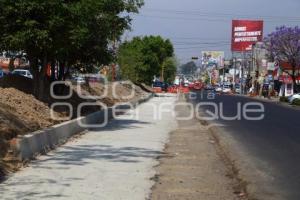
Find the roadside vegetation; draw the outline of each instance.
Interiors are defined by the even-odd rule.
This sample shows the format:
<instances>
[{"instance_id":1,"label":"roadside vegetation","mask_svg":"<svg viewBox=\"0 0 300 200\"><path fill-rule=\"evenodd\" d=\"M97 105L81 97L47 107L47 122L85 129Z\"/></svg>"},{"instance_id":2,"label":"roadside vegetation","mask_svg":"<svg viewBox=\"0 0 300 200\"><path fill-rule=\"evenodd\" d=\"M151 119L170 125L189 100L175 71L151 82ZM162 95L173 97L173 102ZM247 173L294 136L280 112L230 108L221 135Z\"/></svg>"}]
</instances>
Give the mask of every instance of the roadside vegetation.
<instances>
[{"instance_id":1,"label":"roadside vegetation","mask_svg":"<svg viewBox=\"0 0 300 200\"><path fill-rule=\"evenodd\" d=\"M276 30L275 31L271 33L266 37L264 42L268 51L270 60L275 61L273 60L283 61L289 63L291 66L291 72L287 71L284 71L292 77L293 83L295 87L294 89L297 93L300 89L297 83L296 82L296 77L298 76L297 71L300 64L300 57L299 59L300 51L300 42L299 44L300 36L300 29L298 26L294 27L289 27L283 26L276 28Z\"/></svg>"},{"instance_id":2,"label":"roadside vegetation","mask_svg":"<svg viewBox=\"0 0 300 200\"><path fill-rule=\"evenodd\" d=\"M167 82L171 82L174 80L177 69L177 65L176 60L174 56L174 49L172 44L170 40L166 40L159 36L148 36L144 37L134 37L131 41L127 41L122 44L119 49L118 56L118 62L120 66L123 78L128 79L136 83L142 83L151 84L154 76L159 76Z\"/></svg>"},{"instance_id":3,"label":"roadside vegetation","mask_svg":"<svg viewBox=\"0 0 300 200\"><path fill-rule=\"evenodd\" d=\"M143 0L111 0L67 1L53 0L49 1L31 0L2 0L0 3L0 36L0 50L24 53L30 62L30 67L33 74L33 93L38 99L42 100L48 91L51 81L65 79L72 67L76 67L85 68L87 72L96 65L109 64L114 60L112 43L120 38L124 31L130 28L131 19L129 13L137 13L140 7L143 6ZM58 64L59 77L55 77L53 72L48 78L47 73L48 65L54 72L56 64Z\"/></svg>"}]
</instances>

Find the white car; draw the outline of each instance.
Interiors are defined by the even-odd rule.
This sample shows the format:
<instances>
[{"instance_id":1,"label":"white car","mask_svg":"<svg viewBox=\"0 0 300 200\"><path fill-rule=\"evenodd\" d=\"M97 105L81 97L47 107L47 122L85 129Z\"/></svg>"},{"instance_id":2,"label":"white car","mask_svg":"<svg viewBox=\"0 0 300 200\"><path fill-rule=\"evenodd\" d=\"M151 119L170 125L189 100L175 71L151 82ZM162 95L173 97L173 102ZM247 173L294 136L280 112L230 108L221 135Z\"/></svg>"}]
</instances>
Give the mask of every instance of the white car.
<instances>
[{"instance_id":1,"label":"white car","mask_svg":"<svg viewBox=\"0 0 300 200\"><path fill-rule=\"evenodd\" d=\"M12 74L17 75L18 75L32 79L33 79L33 75L31 74L29 70L17 69L13 71Z\"/></svg>"},{"instance_id":2,"label":"white car","mask_svg":"<svg viewBox=\"0 0 300 200\"><path fill-rule=\"evenodd\" d=\"M222 86L217 86L215 89L216 92L222 92L223 90Z\"/></svg>"},{"instance_id":3,"label":"white car","mask_svg":"<svg viewBox=\"0 0 300 200\"><path fill-rule=\"evenodd\" d=\"M228 93L232 92L230 85L224 85L223 88L222 92L224 93Z\"/></svg>"},{"instance_id":4,"label":"white car","mask_svg":"<svg viewBox=\"0 0 300 200\"><path fill-rule=\"evenodd\" d=\"M82 77L76 77L73 79L75 83L80 84L84 84L86 82L84 78Z\"/></svg>"},{"instance_id":5,"label":"white car","mask_svg":"<svg viewBox=\"0 0 300 200\"><path fill-rule=\"evenodd\" d=\"M296 93L298 94L295 94L289 97L289 102L292 103L294 102L294 100L300 99L300 93Z\"/></svg>"}]
</instances>

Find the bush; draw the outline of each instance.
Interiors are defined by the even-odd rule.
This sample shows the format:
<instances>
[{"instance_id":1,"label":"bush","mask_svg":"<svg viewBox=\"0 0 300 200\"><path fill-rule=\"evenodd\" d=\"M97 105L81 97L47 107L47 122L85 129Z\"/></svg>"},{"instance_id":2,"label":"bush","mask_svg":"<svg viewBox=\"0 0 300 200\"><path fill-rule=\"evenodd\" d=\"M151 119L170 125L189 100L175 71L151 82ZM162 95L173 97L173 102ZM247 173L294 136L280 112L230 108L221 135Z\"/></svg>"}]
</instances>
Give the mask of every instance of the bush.
<instances>
[{"instance_id":1,"label":"bush","mask_svg":"<svg viewBox=\"0 0 300 200\"><path fill-rule=\"evenodd\" d=\"M280 102L289 102L288 97L280 97Z\"/></svg>"},{"instance_id":2,"label":"bush","mask_svg":"<svg viewBox=\"0 0 300 200\"><path fill-rule=\"evenodd\" d=\"M292 105L300 106L300 99L295 99L292 103Z\"/></svg>"}]
</instances>

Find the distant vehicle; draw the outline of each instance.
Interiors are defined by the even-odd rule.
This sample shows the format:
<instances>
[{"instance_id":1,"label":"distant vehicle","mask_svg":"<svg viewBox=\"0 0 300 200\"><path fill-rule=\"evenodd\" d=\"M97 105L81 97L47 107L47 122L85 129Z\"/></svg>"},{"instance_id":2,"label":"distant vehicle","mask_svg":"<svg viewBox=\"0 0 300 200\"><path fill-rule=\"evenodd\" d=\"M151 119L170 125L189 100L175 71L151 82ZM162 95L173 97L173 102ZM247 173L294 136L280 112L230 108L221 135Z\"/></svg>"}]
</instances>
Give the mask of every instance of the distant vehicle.
<instances>
[{"instance_id":1,"label":"distant vehicle","mask_svg":"<svg viewBox=\"0 0 300 200\"><path fill-rule=\"evenodd\" d=\"M29 70L17 69L12 72L13 75L17 75L25 77L32 79L33 79L33 75L31 74Z\"/></svg>"},{"instance_id":2,"label":"distant vehicle","mask_svg":"<svg viewBox=\"0 0 300 200\"><path fill-rule=\"evenodd\" d=\"M223 88L223 86L221 85L219 85L215 87L215 91L218 92L222 92Z\"/></svg>"},{"instance_id":3,"label":"distant vehicle","mask_svg":"<svg viewBox=\"0 0 300 200\"><path fill-rule=\"evenodd\" d=\"M241 91L240 85L238 84L236 84L235 87L235 92L239 94Z\"/></svg>"},{"instance_id":4,"label":"distant vehicle","mask_svg":"<svg viewBox=\"0 0 300 200\"><path fill-rule=\"evenodd\" d=\"M193 89L196 90L201 90L203 86L203 84L201 82L197 81L194 83L194 85Z\"/></svg>"},{"instance_id":5,"label":"distant vehicle","mask_svg":"<svg viewBox=\"0 0 300 200\"><path fill-rule=\"evenodd\" d=\"M296 100L300 100L300 93L296 93L298 94L295 94L291 96L288 98L290 103L292 103Z\"/></svg>"},{"instance_id":6,"label":"distant vehicle","mask_svg":"<svg viewBox=\"0 0 300 200\"><path fill-rule=\"evenodd\" d=\"M167 91L169 86L169 85L170 84L159 81L157 81L153 83L153 88L161 88L163 92L164 91Z\"/></svg>"},{"instance_id":7,"label":"distant vehicle","mask_svg":"<svg viewBox=\"0 0 300 200\"><path fill-rule=\"evenodd\" d=\"M222 92L226 94L229 93L233 92L232 91L231 88L229 84L225 84L223 87Z\"/></svg>"},{"instance_id":8,"label":"distant vehicle","mask_svg":"<svg viewBox=\"0 0 300 200\"><path fill-rule=\"evenodd\" d=\"M76 77L73 79L73 83L74 82L78 84L84 84L85 83L85 79L82 77Z\"/></svg>"},{"instance_id":9,"label":"distant vehicle","mask_svg":"<svg viewBox=\"0 0 300 200\"><path fill-rule=\"evenodd\" d=\"M195 83L194 84L193 82L189 83L189 87L188 85L189 89L194 89Z\"/></svg>"},{"instance_id":10,"label":"distant vehicle","mask_svg":"<svg viewBox=\"0 0 300 200\"><path fill-rule=\"evenodd\" d=\"M187 80L185 80L184 83L184 87L189 87L190 82Z\"/></svg>"},{"instance_id":11,"label":"distant vehicle","mask_svg":"<svg viewBox=\"0 0 300 200\"><path fill-rule=\"evenodd\" d=\"M215 88L211 85L209 84L205 86L205 90L215 90Z\"/></svg>"}]
</instances>

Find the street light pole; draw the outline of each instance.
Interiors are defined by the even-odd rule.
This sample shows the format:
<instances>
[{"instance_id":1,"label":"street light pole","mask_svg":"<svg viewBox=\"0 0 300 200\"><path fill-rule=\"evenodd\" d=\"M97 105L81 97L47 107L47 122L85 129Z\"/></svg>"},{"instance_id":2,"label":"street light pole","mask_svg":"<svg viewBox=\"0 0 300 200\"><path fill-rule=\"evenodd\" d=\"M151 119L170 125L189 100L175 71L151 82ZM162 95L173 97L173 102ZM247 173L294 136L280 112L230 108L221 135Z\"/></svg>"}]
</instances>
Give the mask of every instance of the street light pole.
<instances>
[{"instance_id":1,"label":"street light pole","mask_svg":"<svg viewBox=\"0 0 300 200\"><path fill-rule=\"evenodd\" d=\"M234 70L233 81L233 86L235 86L236 78L236 59L237 58L233 57Z\"/></svg>"}]
</instances>

